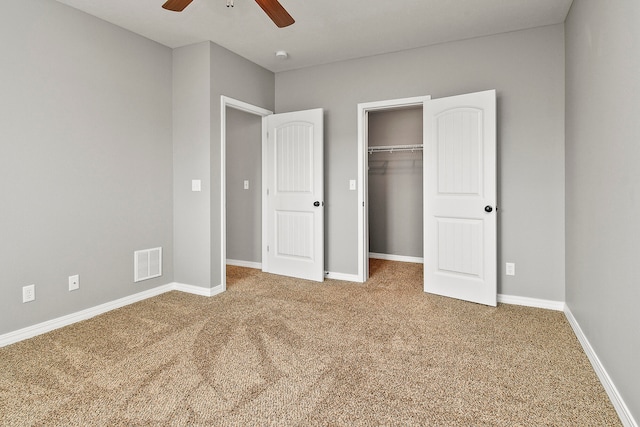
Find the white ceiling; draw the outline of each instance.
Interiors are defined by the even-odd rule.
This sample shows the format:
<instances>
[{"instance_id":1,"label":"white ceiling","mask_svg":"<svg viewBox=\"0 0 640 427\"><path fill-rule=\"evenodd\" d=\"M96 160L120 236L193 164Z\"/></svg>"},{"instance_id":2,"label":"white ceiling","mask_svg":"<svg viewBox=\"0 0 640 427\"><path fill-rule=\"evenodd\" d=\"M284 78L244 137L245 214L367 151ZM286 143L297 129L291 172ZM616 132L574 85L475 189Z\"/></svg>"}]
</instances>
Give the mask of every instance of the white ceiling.
<instances>
[{"instance_id":1,"label":"white ceiling","mask_svg":"<svg viewBox=\"0 0 640 427\"><path fill-rule=\"evenodd\" d=\"M212 41L274 72L431 45L438 43L561 23L565 20L572 0L279 0L296 21L291 27L278 29L253 0L235 0L235 8L226 8L226 0L195 0L181 13L166 11L161 6L166 0L56 0L173 48L208 40ZM286 50L290 56L287 60L276 59L274 53L279 50Z\"/></svg>"}]
</instances>

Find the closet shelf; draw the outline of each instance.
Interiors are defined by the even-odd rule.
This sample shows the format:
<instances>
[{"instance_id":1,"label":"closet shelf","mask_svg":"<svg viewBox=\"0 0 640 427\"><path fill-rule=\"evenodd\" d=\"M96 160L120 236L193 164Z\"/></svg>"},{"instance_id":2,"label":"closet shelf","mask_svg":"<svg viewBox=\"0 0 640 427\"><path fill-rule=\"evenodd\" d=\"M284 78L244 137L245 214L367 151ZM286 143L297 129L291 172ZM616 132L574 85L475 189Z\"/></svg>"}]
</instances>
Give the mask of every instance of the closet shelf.
<instances>
[{"instance_id":1,"label":"closet shelf","mask_svg":"<svg viewBox=\"0 0 640 427\"><path fill-rule=\"evenodd\" d=\"M418 151L423 150L423 144L415 144L413 145L397 145L375 146L368 146L368 153L371 154L377 152L387 152L392 153L398 151L398 152L403 151Z\"/></svg>"}]
</instances>

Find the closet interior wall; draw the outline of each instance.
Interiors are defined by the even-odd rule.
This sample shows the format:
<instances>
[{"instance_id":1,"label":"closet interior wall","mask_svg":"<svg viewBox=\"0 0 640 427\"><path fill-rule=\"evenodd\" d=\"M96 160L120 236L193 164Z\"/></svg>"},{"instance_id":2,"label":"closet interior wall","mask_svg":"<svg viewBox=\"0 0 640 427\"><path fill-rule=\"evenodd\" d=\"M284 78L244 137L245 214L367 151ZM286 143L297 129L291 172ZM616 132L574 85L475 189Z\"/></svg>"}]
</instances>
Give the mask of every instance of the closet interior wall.
<instances>
[{"instance_id":1,"label":"closet interior wall","mask_svg":"<svg viewBox=\"0 0 640 427\"><path fill-rule=\"evenodd\" d=\"M378 254L404 257L423 258L423 152L420 147L423 141L423 107L407 108L370 112L368 119L368 148L380 146L416 146L416 150L408 149L389 151L369 151L368 158L369 242L369 252L373 258Z\"/></svg>"}]
</instances>

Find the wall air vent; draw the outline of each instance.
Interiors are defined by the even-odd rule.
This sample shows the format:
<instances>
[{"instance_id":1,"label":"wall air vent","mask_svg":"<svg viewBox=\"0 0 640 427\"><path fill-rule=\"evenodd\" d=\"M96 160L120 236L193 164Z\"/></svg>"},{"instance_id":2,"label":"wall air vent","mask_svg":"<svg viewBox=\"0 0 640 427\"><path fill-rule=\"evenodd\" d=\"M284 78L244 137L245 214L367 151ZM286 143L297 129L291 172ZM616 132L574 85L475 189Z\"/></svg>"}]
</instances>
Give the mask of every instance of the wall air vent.
<instances>
[{"instance_id":1,"label":"wall air vent","mask_svg":"<svg viewBox=\"0 0 640 427\"><path fill-rule=\"evenodd\" d=\"M136 251L134 253L134 282L137 282L161 276L162 274L162 247Z\"/></svg>"}]
</instances>

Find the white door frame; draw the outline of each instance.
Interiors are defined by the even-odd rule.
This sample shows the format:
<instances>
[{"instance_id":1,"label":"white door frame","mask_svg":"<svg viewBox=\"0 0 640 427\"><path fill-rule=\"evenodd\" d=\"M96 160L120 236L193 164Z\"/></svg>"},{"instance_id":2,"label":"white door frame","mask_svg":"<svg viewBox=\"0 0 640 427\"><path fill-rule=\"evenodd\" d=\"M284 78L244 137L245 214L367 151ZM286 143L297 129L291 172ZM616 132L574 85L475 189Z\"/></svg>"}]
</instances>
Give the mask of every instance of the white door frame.
<instances>
[{"instance_id":1,"label":"white door frame","mask_svg":"<svg viewBox=\"0 0 640 427\"><path fill-rule=\"evenodd\" d=\"M221 175L221 198L220 202L221 210L221 245L220 249L221 257L219 261L221 274L220 281L225 292L226 290L226 244L227 240L226 231L226 107L232 108L262 117L273 114L274 112L227 96L221 95L221 101L220 117L221 141L220 171ZM264 188L266 179L265 176L266 171L265 164L266 158L265 153L266 121L262 119L262 136L261 140L262 154L262 182ZM265 202L265 192L263 188L262 204L264 210ZM263 215L263 235L264 233L264 212ZM265 237L261 236L262 240Z\"/></svg>"},{"instance_id":2,"label":"white door frame","mask_svg":"<svg viewBox=\"0 0 640 427\"><path fill-rule=\"evenodd\" d=\"M431 96L414 97L372 102L358 104L358 189L358 272L357 276L359 282L366 282L369 276L369 251L368 196L368 113L372 111L385 111L416 106L424 106L424 103L430 100Z\"/></svg>"}]
</instances>

